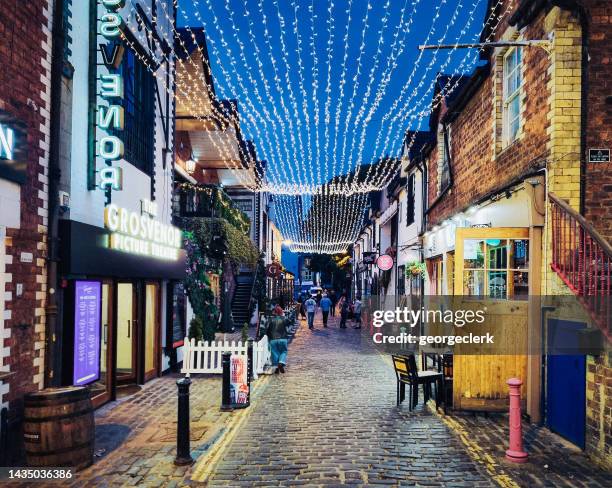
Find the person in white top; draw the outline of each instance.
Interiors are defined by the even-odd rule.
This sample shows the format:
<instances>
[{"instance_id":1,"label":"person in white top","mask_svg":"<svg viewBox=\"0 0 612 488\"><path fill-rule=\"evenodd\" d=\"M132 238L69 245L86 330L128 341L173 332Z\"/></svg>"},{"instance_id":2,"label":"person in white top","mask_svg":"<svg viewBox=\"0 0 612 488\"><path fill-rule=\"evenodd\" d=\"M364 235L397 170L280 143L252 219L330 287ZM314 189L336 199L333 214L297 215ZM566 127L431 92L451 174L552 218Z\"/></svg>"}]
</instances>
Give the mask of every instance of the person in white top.
<instances>
[{"instance_id":1,"label":"person in white top","mask_svg":"<svg viewBox=\"0 0 612 488\"><path fill-rule=\"evenodd\" d=\"M353 315L356 325L352 328L359 329L361 328L361 315L362 303L359 296L358 295L353 303Z\"/></svg>"},{"instance_id":2,"label":"person in white top","mask_svg":"<svg viewBox=\"0 0 612 488\"><path fill-rule=\"evenodd\" d=\"M309 298L308 298L304 304L307 314L308 326L311 331L314 327L314 318L317 306L317 304L315 300L311 297Z\"/></svg>"}]
</instances>

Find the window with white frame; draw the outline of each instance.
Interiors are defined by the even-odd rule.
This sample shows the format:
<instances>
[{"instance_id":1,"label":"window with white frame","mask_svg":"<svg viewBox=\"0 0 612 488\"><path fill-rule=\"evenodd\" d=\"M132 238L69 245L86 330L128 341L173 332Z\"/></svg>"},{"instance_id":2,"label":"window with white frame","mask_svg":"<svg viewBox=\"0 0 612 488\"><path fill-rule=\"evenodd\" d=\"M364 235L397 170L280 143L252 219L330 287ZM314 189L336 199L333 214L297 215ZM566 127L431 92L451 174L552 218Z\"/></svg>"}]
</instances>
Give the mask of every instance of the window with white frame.
<instances>
[{"instance_id":1,"label":"window with white frame","mask_svg":"<svg viewBox=\"0 0 612 488\"><path fill-rule=\"evenodd\" d=\"M521 119L520 110L521 106L520 99L522 80L521 68L522 54L521 48L512 48L504 55L503 66L503 108L504 138L506 145L510 144L517 139L521 125Z\"/></svg>"},{"instance_id":2,"label":"window with white frame","mask_svg":"<svg viewBox=\"0 0 612 488\"><path fill-rule=\"evenodd\" d=\"M415 222L415 174L413 173L408 177L407 186L407 214L406 224L407 226Z\"/></svg>"},{"instance_id":3,"label":"window with white frame","mask_svg":"<svg viewBox=\"0 0 612 488\"><path fill-rule=\"evenodd\" d=\"M451 185L450 166L450 156L449 152L450 148L450 127L439 123L438 128L437 137L438 159L438 193L440 193L447 189Z\"/></svg>"}]
</instances>

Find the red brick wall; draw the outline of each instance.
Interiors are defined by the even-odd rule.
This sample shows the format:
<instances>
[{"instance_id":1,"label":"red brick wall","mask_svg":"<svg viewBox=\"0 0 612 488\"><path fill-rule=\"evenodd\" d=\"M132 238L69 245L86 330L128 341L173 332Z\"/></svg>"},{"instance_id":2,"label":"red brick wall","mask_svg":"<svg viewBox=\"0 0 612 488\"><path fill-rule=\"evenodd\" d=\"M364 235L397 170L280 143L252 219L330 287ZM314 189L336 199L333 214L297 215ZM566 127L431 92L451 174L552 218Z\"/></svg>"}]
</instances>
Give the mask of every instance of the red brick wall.
<instances>
[{"instance_id":1,"label":"red brick wall","mask_svg":"<svg viewBox=\"0 0 612 488\"><path fill-rule=\"evenodd\" d=\"M586 144L587 148L612 148L612 3L608 0L590 0L585 3L590 9L588 49L590 59L588 71L587 119L587 137ZM592 163L587 162L585 174L586 178L585 193L585 216L610 242L612 239L612 164Z\"/></svg>"},{"instance_id":2,"label":"red brick wall","mask_svg":"<svg viewBox=\"0 0 612 488\"><path fill-rule=\"evenodd\" d=\"M612 4L607 0L588 0L583 2L588 9L589 30L588 49L590 60L588 67L587 120L586 148L612 148ZM587 420L586 451L612 469L612 351L608 350L608 354L602 354L589 363L587 377ZM587 162L585 174L585 216L608 241L612 241L612 164L592 163Z\"/></svg>"},{"instance_id":3,"label":"red brick wall","mask_svg":"<svg viewBox=\"0 0 612 488\"><path fill-rule=\"evenodd\" d=\"M5 305L10 317L5 323L5 328L10 329L10 337L5 339L3 346L10 348L10 354L2 363L10 366L9 393L2 399L10 402L10 412L14 414L14 408L25 392L38 389L44 360L40 342L44 339L44 304L46 253L46 201L47 187L45 178L48 155L48 137L49 117L49 100L43 100L42 92L49 93L47 89L50 65L43 65L43 59L49 60L49 52L43 48L43 42L50 47L50 34L43 31L43 26L48 26L48 0L3 0L0 4L0 79L0 109L18 119L27 126L27 182L21 186L21 218L20 229L7 229L6 250L7 258L6 273L12 276L6 285L7 299ZM21 261L22 253L31 253L34 257L31 263ZM23 296L16 296L16 284L23 284Z\"/></svg>"},{"instance_id":4,"label":"red brick wall","mask_svg":"<svg viewBox=\"0 0 612 488\"><path fill-rule=\"evenodd\" d=\"M546 117L548 110L547 98L549 94L547 87L549 62L547 54L542 49L523 49L523 56L525 67L523 72L525 97L522 116L524 133L522 137L503 150L499 144L500 133L494 137L494 105L498 105L501 111L501 79L496 86L494 80L501 65L493 56L491 72L488 77L451 125L451 160L453 179L452 189L438 203L429 214L429 228L467 207L493 191L499 189L521 175L542 164L548 155L546 148L548 122ZM429 159L428 169L429 173L428 197L430 204L437 198L437 165L438 151L434 149ZM523 37L530 40L543 38L543 14L527 29ZM503 22L491 40L499 39L505 27ZM499 92L498 99L493 96ZM494 155L494 143L497 148Z\"/></svg>"}]
</instances>

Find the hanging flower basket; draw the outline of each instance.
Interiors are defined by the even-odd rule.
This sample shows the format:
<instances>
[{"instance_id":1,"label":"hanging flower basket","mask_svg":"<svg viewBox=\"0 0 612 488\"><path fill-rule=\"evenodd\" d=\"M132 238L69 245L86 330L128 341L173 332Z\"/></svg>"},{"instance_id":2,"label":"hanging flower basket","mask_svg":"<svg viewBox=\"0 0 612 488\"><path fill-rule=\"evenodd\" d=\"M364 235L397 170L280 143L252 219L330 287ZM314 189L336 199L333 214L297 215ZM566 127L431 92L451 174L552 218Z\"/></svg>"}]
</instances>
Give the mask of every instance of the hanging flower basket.
<instances>
[{"instance_id":1,"label":"hanging flower basket","mask_svg":"<svg viewBox=\"0 0 612 488\"><path fill-rule=\"evenodd\" d=\"M420 276L425 277L426 267L425 263L420 262L414 261L406 264L406 276L410 277Z\"/></svg>"}]
</instances>

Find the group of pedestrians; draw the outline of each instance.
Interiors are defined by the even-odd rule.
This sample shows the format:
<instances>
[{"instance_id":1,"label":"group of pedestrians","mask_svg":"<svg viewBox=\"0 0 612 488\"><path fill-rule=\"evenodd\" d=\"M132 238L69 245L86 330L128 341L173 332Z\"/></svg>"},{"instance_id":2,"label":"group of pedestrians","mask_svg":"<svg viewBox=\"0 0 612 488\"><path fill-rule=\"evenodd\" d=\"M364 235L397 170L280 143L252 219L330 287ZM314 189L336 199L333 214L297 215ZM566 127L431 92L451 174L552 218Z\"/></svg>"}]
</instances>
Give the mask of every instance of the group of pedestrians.
<instances>
[{"instance_id":1,"label":"group of pedestrians","mask_svg":"<svg viewBox=\"0 0 612 488\"><path fill-rule=\"evenodd\" d=\"M355 324L352 328L361 329L361 313L362 303L358 295L352 303L345 294L339 301L334 300L335 296L333 293L320 293L320 296L311 296L302 303L301 308L302 317L306 316L309 329L314 330L314 320L317 308L321 309L324 329L328 327L328 320L330 315L335 316L337 307L340 306L340 328L346 328L347 320L350 320L351 316Z\"/></svg>"}]
</instances>

